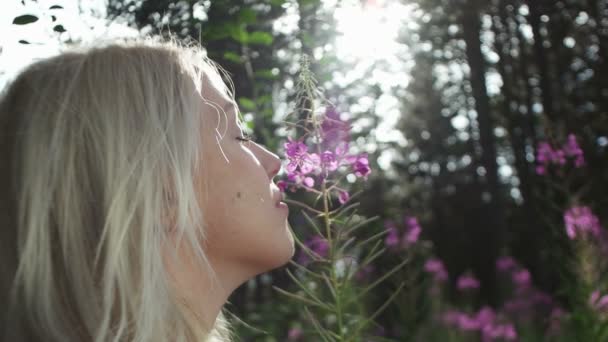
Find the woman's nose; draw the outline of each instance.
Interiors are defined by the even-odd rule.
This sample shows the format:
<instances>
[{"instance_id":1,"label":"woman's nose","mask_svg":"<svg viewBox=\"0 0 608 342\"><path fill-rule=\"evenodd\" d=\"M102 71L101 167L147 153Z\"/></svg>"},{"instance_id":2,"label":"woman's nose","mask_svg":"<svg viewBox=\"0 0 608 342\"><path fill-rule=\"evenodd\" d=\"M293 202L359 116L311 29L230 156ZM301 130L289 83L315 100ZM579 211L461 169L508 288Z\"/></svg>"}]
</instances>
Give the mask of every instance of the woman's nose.
<instances>
[{"instance_id":1,"label":"woman's nose","mask_svg":"<svg viewBox=\"0 0 608 342\"><path fill-rule=\"evenodd\" d=\"M269 152L271 156L270 168L269 178L271 179L275 177L280 171L281 167L281 161L280 159L275 153Z\"/></svg>"},{"instance_id":2,"label":"woman's nose","mask_svg":"<svg viewBox=\"0 0 608 342\"><path fill-rule=\"evenodd\" d=\"M270 151L263 145L259 145L261 150L262 155L262 162L268 174L270 179L274 178L280 171L281 167L281 161L278 155Z\"/></svg>"}]
</instances>

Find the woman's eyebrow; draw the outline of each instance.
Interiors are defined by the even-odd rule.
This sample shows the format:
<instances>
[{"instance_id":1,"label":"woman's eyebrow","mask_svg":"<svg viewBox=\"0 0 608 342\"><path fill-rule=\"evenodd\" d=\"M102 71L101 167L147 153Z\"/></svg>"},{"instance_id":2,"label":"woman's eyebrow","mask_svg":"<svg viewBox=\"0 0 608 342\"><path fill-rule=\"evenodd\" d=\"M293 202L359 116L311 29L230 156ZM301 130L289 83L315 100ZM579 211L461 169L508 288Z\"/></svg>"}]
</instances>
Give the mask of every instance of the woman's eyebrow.
<instances>
[{"instance_id":1,"label":"woman's eyebrow","mask_svg":"<svg viewBox=\"0 0 608 342\"><path fill-rule=\"evenodd\" d=\"M236 106L237 105L233 102L227 102L222 109L223 109L224 112L227 113L231 110L235 110Z\"/></svg>"}]
</instances>

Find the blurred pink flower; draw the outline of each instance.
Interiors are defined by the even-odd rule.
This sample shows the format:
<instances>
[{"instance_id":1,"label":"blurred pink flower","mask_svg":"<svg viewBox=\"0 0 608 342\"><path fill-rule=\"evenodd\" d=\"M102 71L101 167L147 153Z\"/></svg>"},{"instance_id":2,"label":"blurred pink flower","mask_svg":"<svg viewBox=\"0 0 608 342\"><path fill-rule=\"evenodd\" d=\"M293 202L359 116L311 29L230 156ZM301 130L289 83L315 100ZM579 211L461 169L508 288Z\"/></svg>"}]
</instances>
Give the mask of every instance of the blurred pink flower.
<instances>
[{"instance_id":1,"label":"blurred pink flower","mask_svg":"<svg viewBox=\"0 0 608 342\"><path fill-rule=\"evenodd\" d=\"M525 269L521 269L521 270L514 271L512 274L512 279L515 285L519 288L528 288L531 284L531 277L529 271Z\"/></svg>"},{"instance_id":2,"label":"blurred pink flower","mask_svg":"<svg viewBox=\"0 0 608 342\"><path fill-rule=\"evenodd\" d=\"M385 238L385 245L390 248L393 248L399 244L399 239L398 230L396 226L393 221L387 220L385 223L385 228L388 232Z\"/></svg>"},{"instance_id":3,"label":"blurred pink flower","mask_svg":"<svg viewBox=\"0 0 608 342\"><path fill-rule=\"evenodd\" d=\"M582 150L578 144L577 139L575 135L571 133L567 136L567 141L563 148L564 152L567 157L571 157L575 158L575 167L581 167L585 165L584 155Z\"/></svg>"},{"instance_id":4,"label":"blurred pink flower","mask_svg":"<svg viewBox=\"0 0 608 342\"><path fill-rule=\"evenodd\" d=\"M483 327L482 332L482 342L488 342L497 340L508 341L515 341L518 335L513 324L507 323L509 324L489 324Z\"/></svg>"},{"instance_id":5,"label":"blurred pink flower","mask_svg":"<svg viewBox=\"0 0 608 342\"><path fill-rule=\"evenodd\" d=\"M328 256L329 248L329 244L327 240L323 237L319 235L314 235L303 244L309 248L314 255L319 258L325 258ZM302 250L299 256L298 261L299 264L307 264L310 260L311 257L305 252Z\"/></svg>"},{"instance_id":6,"label":"blurred pink flower","mask_svg":"<svg viewBox=\"0 0 608 342\"><path fill-rule=\"evenodd\" d=\"M418 241L421 232L421 228L416 217L406 217L405 222L406 230L402 239L402 245L405 247L415 243Z\"/></svg>"},{"instance_id":7,"label":"blurred pink flower","mask_svg":"<svg viewBox=\"0 0 608 342\"><path fill-rule=\"evenodd\" d=\"M359 269L355 275L355 278L359 281L364 281L368 277L371 275L375 268L374 267L372 264L367 264Z\"/></svg>"},{"instance_id":8,"label":"blurred pink flower","mask_svg":"<svg viewBox=\"0 0 608 342\"><path fill-rule=\"evenodd\" d=\"M599 237L602 229L598 217L594 215L588 206L574 206L565 211L564 218L567 236L571 239L575 239L579 235L590 235L594 237Z\"/></svg>"},{"instance_id":9,"label":"blurred pink flower","mask_svg":"<svg viewBox=\"0 0 608 342\"><path fill-rule=\"evenodd\" d=\"M462 274L457 280L457 288L460 290L466 290L477 289L481 286L479 282L473 275L469 274Z\"/></svg>"},{"instance_id":10,"label":"blurred pink flower","mask_svg":"<svg viewBox=\"0 0 608 342\"><path fill-rule=\"evenodd\" d=\"M288 185L286 184L288 183L283 180L278 180L276 184L281 192L285 192L285 188L286 189Z\"/></svg>"},{"instance_id":11,"label":"blurred pink flower","mask_svg":"<svg viewBox=\"0 0 608 342\"><path fill-rule=\"evenodd\" d=\"M608 294L606 295L601 296L599 290L596 290L591 293L588 303L595 310L601 312L607 312L608 310Z\"/></svg>"},{"instance_id":12,"label":"blurred pink flower","mask_svg":"<svg viewBox=\"0 0 608 342\"><path fill-rule=\"evenodd\" d=\"M350 194L346 190L342 189L339 189L337 190L338 194L338 199L339 203L343 204L347 202L350 198Z\"/></svg>"},{"instance_id":13,"label":"blurred pink flower","mask_svg":"<svg viewBox=\"0 0 608 342\"><path fill-rule=\"evenodd\" d=\"M508 341L512 341L516 340L518 335L513 324L505 322L498 322L495 312L490 307L484 307L476 313L470 314L454 310L446 311L441 317L443 323L448 326L452 326L462 331L466 332L479 331L484 342L489 342L497 340Z\"/></svg>"},{"instance_id":14,"label":"blurred pink flower","mask_svg":"<svg viewBox=\"0 0 608 342\"><path fill-rule=\"evenodd\" d=\"M512 257L508 256L502 256L497 259L496 264L497 269L504 272L508 271L516 267L517 263Z\"/></svg>"},{"instance_id":15,"label":"blurred pink flower","mask_svg":"<svg viewBox=\"0 0 608 342\"><path fill-rule=\"evenodd\" d=\"M578 144L576 135L572 134L569 134L565 143L561 148L554 148L546 141L539 142L537 147L536 162L536 170L537 174L542 175L546 174L547 168L550 164L556 164L563 167L567 162L567 158L574 159L574 167L579 168L585 165L584 153Z\"/></svg>"},{"instance_id":16,"label":"blurred pink flower","mask_svg":"<svg viewBox=\"0 0 608 342\"><path fill-rule=\"evenodd\" d=\"M447 280L448 274L446 270L442 261L436 258L432 258L427 260L424 266L424 270L429 273L433 275L436 282L442 282Z\"/></svg>"},{"instance_id":17,"label":"blurred pink flower","mask_svg":"<svg viewBox=\"0 0 608 342\"><path fill-rule=\"evenodd\" d=\"M289 329L287 338L288 338L289 341L295 341L299 340L302 335L302 331L301 329L296 327L297 328L293 328Z\"/></svg>"},{"instance_id":18,"label":"blurred pink flower","mask_svg":"<svg viewBox=\"0 0 608 342\"><path fill-rule=\"evenodd\" d=\"M327 106L324 119L321 124L320 131L322 139L322 148L325 150L330 150L335 148L339 143L347 143L350 139L350 124L346 121L342 120L341 116L334 106Z\"/></svg>"},{"instance_id":19,"label":"blurred pink flower","mask_svg":"<svg viewBox=\"0 0 608 342\"><path fill-rule=\"evenodd\" d=\"M546 334L548 336L556 336L560 334L562 321L563 318L566 314L562 308L558 307L554 307L551 312L549 316L549 325L547 329Z\"/></svg>"}]
</instances>

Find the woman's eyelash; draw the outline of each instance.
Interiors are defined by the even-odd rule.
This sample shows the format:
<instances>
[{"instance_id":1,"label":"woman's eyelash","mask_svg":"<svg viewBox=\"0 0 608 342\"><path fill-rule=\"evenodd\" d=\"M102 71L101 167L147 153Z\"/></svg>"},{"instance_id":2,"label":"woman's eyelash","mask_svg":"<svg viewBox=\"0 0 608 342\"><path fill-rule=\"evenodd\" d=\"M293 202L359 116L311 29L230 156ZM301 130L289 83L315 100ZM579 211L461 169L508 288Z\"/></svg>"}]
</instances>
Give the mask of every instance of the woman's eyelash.
<instances>
[{"instance_id":1,"label":"woman's eyelash","mask_svg":"<svg viewBox=\"0 0 608 342\"><path fill-rule=\"evenodd\" d=\"M244 142L255 141L255 137L247 134L245 134L241 137L237 137L237 140L244 141Z\"/></svg>"}]
</instances>

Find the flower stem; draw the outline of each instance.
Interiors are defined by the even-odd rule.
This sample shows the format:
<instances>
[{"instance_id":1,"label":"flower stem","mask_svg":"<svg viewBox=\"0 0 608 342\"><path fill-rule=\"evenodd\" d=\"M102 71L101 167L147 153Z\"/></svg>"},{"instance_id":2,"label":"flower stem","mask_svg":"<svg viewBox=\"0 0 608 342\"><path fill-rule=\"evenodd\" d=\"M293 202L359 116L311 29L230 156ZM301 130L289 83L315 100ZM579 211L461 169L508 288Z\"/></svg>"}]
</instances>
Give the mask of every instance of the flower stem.
<instances>
[{"instance_id":1,"label":"flower stem","mask_svg":"<svg viewBox=\"0 0 608 342\"><path fill-rule=\"evenodd\" d=\"M324 214L325 213L321 211L311 207L301 202L289 199L282 200L288 204L292 204L303 208L315 213L319 215L319 216Z\"/></svg>"}]
</instances>

